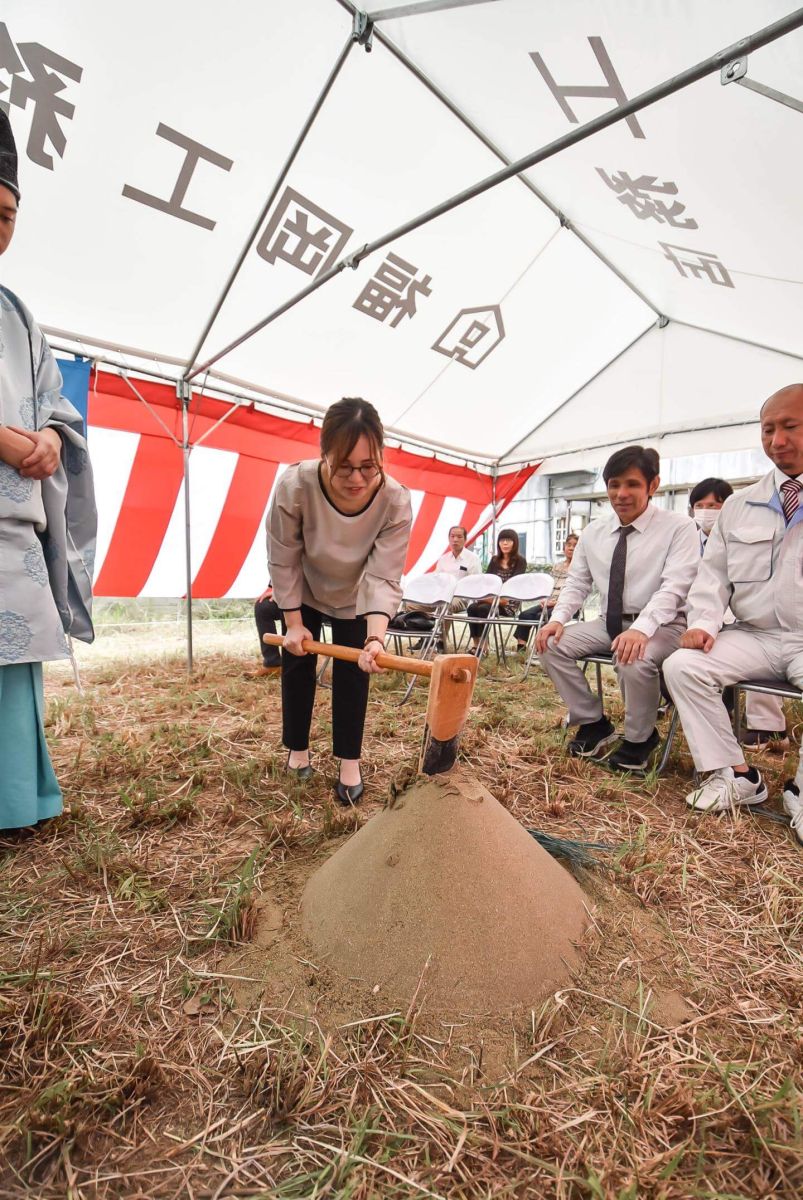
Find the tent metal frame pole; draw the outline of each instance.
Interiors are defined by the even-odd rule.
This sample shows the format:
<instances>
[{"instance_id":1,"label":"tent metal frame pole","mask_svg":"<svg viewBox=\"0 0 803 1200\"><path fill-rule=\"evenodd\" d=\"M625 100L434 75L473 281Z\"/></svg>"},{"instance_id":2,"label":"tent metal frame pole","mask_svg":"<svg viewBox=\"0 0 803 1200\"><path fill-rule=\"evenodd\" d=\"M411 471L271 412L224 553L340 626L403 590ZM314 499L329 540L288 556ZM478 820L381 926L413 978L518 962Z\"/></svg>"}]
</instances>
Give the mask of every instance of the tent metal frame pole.
<instances>
[{"instance_id":1,"label":"tent metal frame pole","mask_svg":"<svg viewBox=\"0 0 803 1200\"><path fill-rule=\"evenodd\" d=\"M757 81L744 77L735 80L739 85L767 98L779 103L796 111L803 113L803 102L797 99Z\"/></svg>"},{"instance_id":2,"label":"tent metal frame pole","mask_svg":"<svg viewBox=\"0 0 803 1200\"><path fill-rule=\"evenodd\" d=\"M509 165L512 161L491 138L415 63L380 28L376 28L373 36L437 99L503 164ZM556 218L562 227L572 234L634 294L658 316L662 315L654 302L618 267L602 251L587 235L579 230L568 216L524 174L518 177L520 181ZM352 0L335 0L345 11L353 11L355 7Z\"/></svg>"},{"instance_id":3,"label":"tent metal frame pole","mask_svg":"<svg viewBox=\"0 0 803 1200\"><path fill-rule=\"evenodd\" d=\"M570 147L716 72L734 59L766 45L803 26L803 9L798 9L785 17L759 30L633 98L554 140L546 145L468 187L361 247L324 272L308 285L207 360L186 373L184 378L189 379L202 373L337 275L347 267L356 268L363 259L437 218Z\"/></svg>"},{"instance_id":4,"label":"tent metal frame pole","mask_svg":"<svg viewBox=\"0 0 803 1200\"><path fill-rule=\"evenodd\" d=\"M495 464L492 476L492 555L496 553L497 535L497 490L498 468Z\"/></svg>"},{"instance_id":5,"label":"tent metal frame pole","mask_svg":"<svg viewBox=\"0 0 803 1200\"><path fill-rule=\"evenodd\" d=\"M190 479L189 408L191 390L182 380L176 387L182 410L182 440L184 499L185 531L186 604L186 640L187 672L191 677L194 668L193 653L192 565L191 546Z\"/></svg>"},{"instance_id":6,"label":"tent metal frame pole","mask_svg":"<svg viewBox=\"0 0 803 1200\"><path fill-rule=\"evenodd\" d=\"M190 373L205 342L255 241L266 218L332 87L345 63L352 48L360 39L355 16L354 26L327 77L287 157L235 263L217 299L186 365L183 378L191 378Z\"/></svg>"},{"instance_id":7,"label":"tent metal frame pole","mask_svg":"<svg viewBox=\"0 0 803 1200\"><path fill-rule=\"evenodd\" d=\"M443 11L485 3L491 3L498 2L498 0L415 0L411 3L395 8L372 11L367 13L368 19L375 22L387 19L397 19L435 12Z\"/></svg>"},{"instance_id":8,"label":"tent metal frame pole","mask_svg":"<svg viewBox=\"0 0 803 1200\"><path fill-rule=\"evenodd\" d=\"M660 441L664 439L687 434L703 433L758 426L760 421L757 417L712 425L650 430L644 430L634 433L633 437L639 440L652 439ZM627 438L619 438L605 443L597 443L593 446L566 449L545 455L543 461L555 459L630 444ZM534 459L528 458L503 465L513 468L532 465Z\"/></svg>"},{"instance_id":9,"label":"tent metal frame pole","mask_svg":"<svg viewBox=\"0 0 803 1200\"><path fill-rule=\"evenodd\" d=\"M726 337L732 342L738 342L739 346L752 346L757 350L766 350L770 354L783 354L788 358L803 361L803 354L796 354L791 350L781 350L776 346L767 346L766 342L755 342L746 337L738 337L734 334L726 334L717 329L708 329L706 325L696 325L686 320L677 320L664 317L645 329L617 354L579 388L570 395L549 414L506 451L498 461L504 467L522 466L527 462L533 462L532 458L523 458L508 463L508 456L512 454L548 421L574 400L619 359L643 337L655 330L663 330L668 325L676 325L682 329L690 329L700 334L706 334L710 337ZM701 426L701 431L710 428L717 430L730 430L738 425L753 424L753 422L736 421L735 424L723 425ZM576 454L577 450L564 450L562 454ZM657 437L659 434L642 434L643 437ZM678 432L696 432L682 430ZM619 445L611 441L610 445Z\"/></svg>"},{"instance_id":10,"label":"tent metal frame pole","mask_svg":"<svg viewBox=\"0 0 803 1200\"><path fill-rule=\"evenodd\" d=\"M575 399L592 383L602 375L617 361L644 337L656 329L663 328L669 323L667 318L663 317L648 326L622 348L577 389L545 416L503 454L497 462L501 465L508 466L507 458L553 417Z\"/></svg>"}]
</instances>

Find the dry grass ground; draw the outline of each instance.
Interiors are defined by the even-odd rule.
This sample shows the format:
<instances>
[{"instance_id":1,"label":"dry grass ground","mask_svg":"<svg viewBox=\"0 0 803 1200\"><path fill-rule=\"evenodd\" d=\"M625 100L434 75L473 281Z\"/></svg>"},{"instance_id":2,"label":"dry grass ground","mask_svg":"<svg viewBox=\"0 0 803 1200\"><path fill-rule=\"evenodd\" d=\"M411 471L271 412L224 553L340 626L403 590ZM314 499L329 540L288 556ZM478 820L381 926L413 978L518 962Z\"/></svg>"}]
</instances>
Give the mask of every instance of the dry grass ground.
<instances>
[{"instance_id":1,"label":"dry grass ground","mask_svg":"<svg viewBox=\"0 0 803 1200\"><path fill-rule=\"evenodd\" d=\"M470 767L500 801L528 827L617 846L608 870L586 880L591 918L584 971L541 1009L482 1019L384 1005L381 993L341 987L304 955L296 936L264 938L265 916L292 929L297 892L312 868L384 800L393 781L416 759L424 693L400 710L394 680L382 678L369 707L369 798L358 814L342 814L329 803L327 754L311 787L289 786L282 771L277 680L250 679L244 640L233 653L205 653L191 684L175 657L152 662L84 657L86 694L79 697L60 670L49 673L49 737L68 803L61 819L0 841L0 1196L54 1198L387 1197L733 1198L796 1197L803 1188L801 1128L803 857L784 825L753 817L696 819L682 803L690 766L682 741L663 779L629 782L561 755L560 711L545 678L497 680L485 665L463 750ZM258 961L248 944L262 912L262 958L273 967L272 988L244 965ZM316 712L316 743L326 745L328 693ZM776 793L784 765L769 756L763 764Z\"/></svg>"}]
</instances>

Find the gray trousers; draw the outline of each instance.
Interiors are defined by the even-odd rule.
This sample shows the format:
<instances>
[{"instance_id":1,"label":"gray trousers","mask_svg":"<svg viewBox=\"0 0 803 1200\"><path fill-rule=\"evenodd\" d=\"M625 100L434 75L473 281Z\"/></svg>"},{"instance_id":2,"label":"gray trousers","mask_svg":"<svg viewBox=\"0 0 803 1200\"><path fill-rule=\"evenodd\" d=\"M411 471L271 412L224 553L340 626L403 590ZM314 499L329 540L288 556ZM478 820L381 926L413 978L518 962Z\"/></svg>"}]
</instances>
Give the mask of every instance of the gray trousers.
<instances>
[{"instance_id":1,"label":"gray trousers","mask_svg":"<svg viewBox=\"0 0 803 1200\"><path fill-rule=\"evenodd\" d=\"M580 622L567 626L559 643L551 640L546 651L538 657L568 708L570 724L585 724L595 722L603 716L602 700L591 689L577 660L587 654L610 652L611 642L603 617L589 622ZM624 736L628 741L643 742L650 736L656 724L661 695L660 686L660 668L664 660L676 650L686 626L685 619L681 618L668 625L661 626L646 644L644 659L625 665L614 663L625 706ZM624 621L624 627L629 628L630 622Z\"/></svg>"}]
</instances>

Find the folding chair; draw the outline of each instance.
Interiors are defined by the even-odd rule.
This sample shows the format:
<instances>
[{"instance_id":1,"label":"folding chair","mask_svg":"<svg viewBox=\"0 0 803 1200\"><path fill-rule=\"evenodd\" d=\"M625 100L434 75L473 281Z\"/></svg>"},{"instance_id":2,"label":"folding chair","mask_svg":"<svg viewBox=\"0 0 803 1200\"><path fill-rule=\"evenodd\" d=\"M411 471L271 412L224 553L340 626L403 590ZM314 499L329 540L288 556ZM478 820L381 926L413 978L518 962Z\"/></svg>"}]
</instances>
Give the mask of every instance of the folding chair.
<instances>
[{"instance_id":1,"label":"folding chair","mask_svg":"<svg viewBox=\"0 0 803 1200\"><path fill-rule=\"evenodd\" d=\"M669 728L662 744L659 761L655 769L655 774L659 775L665 770L679 725L679 716L671 697L664 683L663 674L659 671L661 694L672 712ZM602 666L613 666L613 654L605 652L601 652L584 656L578 660L585 665L594 665L596 674L596 689L598 695L602 701Z\"/></svg>"},{"instance_id":2,"label":"folding chair","mask_svg":"<svg viewBox=\"0 0 803 1200\"><path fill-rule=\"evenodd\" d=\"M742 681L734 685L734 710L733 715L735 736L740 742L742 731L742 693L752 692L796 700L803 700L803 691L785 680L769 679L758 679L749 681Z\"/></svg>"},{"instance_id":3,"label":"folding chair","mask_svg":"<svg viewBox=\"0 0 803 1200\"><path fill-rule=\"evenodd\" d=\"M426 606L426 611L422 613L431 623L431 629L397 629L389 627L388 636L393 639L396 654L401 654L403 639L413 639L423 642L417 655L425 661L434 657L443 634L444 618L450 613L450 605L455 588L456 577L445 573L434 573L408 580L404 587L400 612L403 616L413 605L416 611L422 606ZM411 674L401 704L407 702L418 677Z\"/></svg>"},{"instance_id":4,"label":"folding chair","mask_svg":"<svg viewBox=\"0 0 803 1200\"><path fill-rule=\"evenodd\" d=\"M489 635L489 628L498 608L498 601L502 586L502 580L496 575L485 574L458 577L452 598L466 600L468 604L490 598L491 606L487 617L468 617L466 613L459 614L463 619L484 626L478 649L478 656L483 654ZM456 651L460 649L462 637L456 641Z\"/></svg>"},{"instance_id":5,"label":"folding chair","mask_svg":"<svg viewBox=\"0 0 803 1200\"><path fill-rule=\"evenodd\" d=\"M520 617L500 615L501 603L506 600L520 604L524 604L545 601L554 589L554 579L547 572L535 572L511 577L501 588L496 613L491 626L494 636L497 660L507 664L505 648L507 638L501 636L501 631L523 624L531 629L539 627L543 620L545 609L542 604L542 614L538 621L522 621Z\"/></svg>"}]
</instances>

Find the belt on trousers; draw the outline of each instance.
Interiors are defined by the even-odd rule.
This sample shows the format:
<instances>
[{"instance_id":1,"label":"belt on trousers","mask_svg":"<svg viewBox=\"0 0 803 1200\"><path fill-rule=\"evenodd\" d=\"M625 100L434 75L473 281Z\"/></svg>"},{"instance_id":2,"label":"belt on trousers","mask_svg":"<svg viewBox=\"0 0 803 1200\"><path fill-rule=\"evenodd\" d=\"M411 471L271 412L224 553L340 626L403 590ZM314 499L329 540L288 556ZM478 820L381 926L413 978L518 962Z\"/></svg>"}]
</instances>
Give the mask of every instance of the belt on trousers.
<instances>
[{"instance_id":1,"label":"belt on trousers","mask_svg":"<svg viewBox=\"0 0 803 1200\"><path fill-rule=\"evenodd\" d=\"M632 622L636 620L641 615L638 613L622 613L622 621L628 621Z\"/></svg>"}]
</instances>

